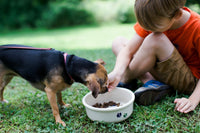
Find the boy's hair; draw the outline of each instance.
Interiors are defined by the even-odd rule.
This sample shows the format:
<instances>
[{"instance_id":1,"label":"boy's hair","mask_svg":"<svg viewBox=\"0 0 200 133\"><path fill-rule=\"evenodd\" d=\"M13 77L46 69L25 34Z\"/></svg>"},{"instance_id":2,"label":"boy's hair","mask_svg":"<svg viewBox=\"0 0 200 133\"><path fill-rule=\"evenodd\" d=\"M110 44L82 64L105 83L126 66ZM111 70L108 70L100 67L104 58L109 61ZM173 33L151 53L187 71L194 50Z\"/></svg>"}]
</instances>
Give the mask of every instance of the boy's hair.
<instances>
[{"instance_id":1,"label":"boy's hair","mask_svg":"<svg viewBox=\"0 0 200 133\"><path fill-rule=\"evenodd\" d=\"M180 11L181 8L185 6L186 0L136 0L134 10L135 8L135 15L139 24L145 29L151 31L153 31L159 27L161 27L163 26L160 21L161 20L164 18L166 19L166 18L170 20L176 16Z\"/></svg>"}]
</instances>

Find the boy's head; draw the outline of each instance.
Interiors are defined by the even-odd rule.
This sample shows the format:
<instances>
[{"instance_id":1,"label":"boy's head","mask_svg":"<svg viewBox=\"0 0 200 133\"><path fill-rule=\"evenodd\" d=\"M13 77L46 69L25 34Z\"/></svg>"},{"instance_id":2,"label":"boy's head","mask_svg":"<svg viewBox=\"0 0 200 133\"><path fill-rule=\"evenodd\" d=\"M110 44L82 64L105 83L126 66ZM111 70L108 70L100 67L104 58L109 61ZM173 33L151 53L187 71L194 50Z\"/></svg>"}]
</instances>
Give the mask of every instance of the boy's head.
<instances>
[{"instance_id":1,"label":"boy's head","mask_svg":"<svg viewBox=\"0 0 200 133\"><path fill-rule=\"evenodd\" d=\"M172 24L171 20L172 20L181 14L181 8L185 6L186 0L136 0L134 10L135 8L135 13L137 20L142 27L147 30L154 32L158 31L157 30L166 28L168 25Z\"/></svg>"}]
</instances>

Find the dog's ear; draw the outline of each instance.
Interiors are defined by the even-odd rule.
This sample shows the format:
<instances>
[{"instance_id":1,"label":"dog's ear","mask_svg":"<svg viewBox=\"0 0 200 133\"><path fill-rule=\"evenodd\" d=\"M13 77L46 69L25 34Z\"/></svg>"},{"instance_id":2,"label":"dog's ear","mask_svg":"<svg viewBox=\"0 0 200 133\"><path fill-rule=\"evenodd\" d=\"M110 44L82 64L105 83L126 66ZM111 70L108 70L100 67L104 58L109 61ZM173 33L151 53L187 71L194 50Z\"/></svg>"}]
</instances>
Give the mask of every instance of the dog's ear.
<instances>
[{"instance_id":1,"label":"dog's ear","mask_svg":"<svg viewBox=\"0 0 200 133\"><path fill-rule=\"evenodd\" d=\"M92 95L94 98L98 98L96 97L98 96L100 87L98 83L96 82L98 81L92 81L88 83L88 88L92 91Z\"/></svg>"},{"instance_id":2,"label":"dog's ear","mask_svg":"<svg viewBox=\"0 0 200 133\"><path fill-rule=\"evenodd\" d=\"M93 80L93 76L91 76L91 77L87 79L87 81L86 86L90 89L88 90L92 91L92 94L94 98L98 98L97 97L99 93L100 86L98 82L94 79Z\"/></svg>"},{"instance_id":3,"label":"dog's ear","mask_svg":"<svg viewBox=\"0 0 200 133\"><path fill-rule=\"evenodd\" d=\"M107 64L101 59L99 59L93 62L103 65Z\"/></svg>"}]
</instances>

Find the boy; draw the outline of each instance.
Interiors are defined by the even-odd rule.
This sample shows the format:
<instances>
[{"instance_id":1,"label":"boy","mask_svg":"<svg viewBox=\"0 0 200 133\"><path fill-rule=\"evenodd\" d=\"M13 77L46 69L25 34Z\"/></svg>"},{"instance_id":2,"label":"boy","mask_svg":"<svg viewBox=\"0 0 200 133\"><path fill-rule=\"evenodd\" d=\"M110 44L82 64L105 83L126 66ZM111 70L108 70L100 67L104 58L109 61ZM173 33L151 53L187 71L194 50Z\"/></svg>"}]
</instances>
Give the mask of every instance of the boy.
<instances>
[{"instance_id":1,"label":"boy","mask_svg":"<svg viewBox=\"0 0 200 133\"><path fill-rule=\"evenodd\" d=\"M200 15L185 7L186 0L135 0L135 14L138 22L134 26L136 33L130 41L122 37L115 39L112 46L112 49L117 58L115 66L113 70L109 75L109 89L112 90L118 85L127 86L131 89L131 85L134 84L134 79L138 78L145 84L135 91L136 100L139 104L148 105L152 104L161 99L174 89L181 93L191 94L189 98L178 98L174 100L176 110L183 113L187 113L195 109L200 101L200 80L199 82L200 74Z\"/></svg>"}]
</instances>

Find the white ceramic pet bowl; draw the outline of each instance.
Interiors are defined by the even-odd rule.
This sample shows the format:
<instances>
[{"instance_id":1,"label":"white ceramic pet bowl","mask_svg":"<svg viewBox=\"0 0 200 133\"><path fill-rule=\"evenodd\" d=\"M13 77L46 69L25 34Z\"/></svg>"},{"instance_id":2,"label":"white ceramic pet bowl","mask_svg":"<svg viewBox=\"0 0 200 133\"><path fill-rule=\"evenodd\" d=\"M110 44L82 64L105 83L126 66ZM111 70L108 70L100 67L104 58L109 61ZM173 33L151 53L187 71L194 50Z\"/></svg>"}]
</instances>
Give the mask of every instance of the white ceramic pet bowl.
<instances>
[{"instance_id":1,"label":"white ceramic pet bowl","mask_svg":"<svg viewBox=\"0 0 200 133\"><path fill-rule=\"evenodd\" d=\"M133 103L135 99L135 96L133 92L129 90L124 88L116 87L116 88L109 92L103 94L99 94L97 98L95 99L90 92L83 97L82 101L86 109L87 116L92 120L94 121L107 122L118 122L122 121L126 119L132 114L133 108ZM110 101L114 101L112 102L120 103L120 105L119 107L115 106L106 108L99 108L93 107L94 104L99 103L109 102Z\"/></svg>"}]
</instances>

